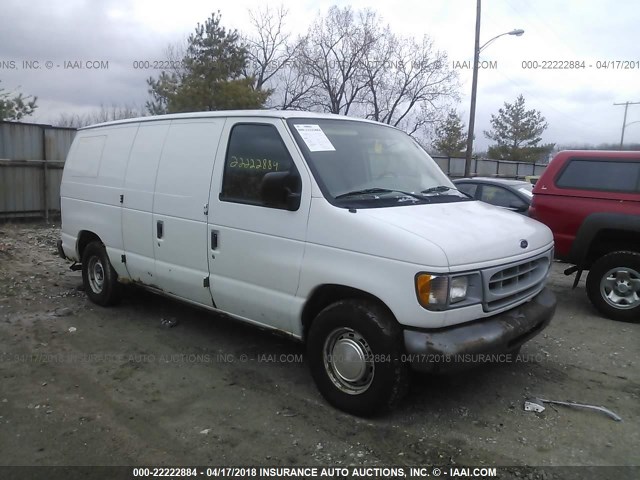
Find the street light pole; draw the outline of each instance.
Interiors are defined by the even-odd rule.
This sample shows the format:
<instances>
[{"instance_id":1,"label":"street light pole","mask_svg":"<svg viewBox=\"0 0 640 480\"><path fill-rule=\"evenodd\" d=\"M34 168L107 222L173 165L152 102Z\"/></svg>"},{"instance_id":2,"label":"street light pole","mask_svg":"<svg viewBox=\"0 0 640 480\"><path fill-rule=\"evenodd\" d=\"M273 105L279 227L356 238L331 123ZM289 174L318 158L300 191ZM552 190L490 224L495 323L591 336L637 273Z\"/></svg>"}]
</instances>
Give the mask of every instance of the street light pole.
<instances>
[{"instance_id":1,"label":"street light pole","mask_svg":"<svg viewBox=\"0 0 640 480\"><path fill-rule=\"evenodd\" d=\"M466 151L464 176L469 177L471 173L471 161L473 145L475 121L476 101L479 57L480 51L480 36L481 14L481 0L477 0L476 26L475 31L474 57L473 70L472 85L471 100Z\"/></svg>"},{"instance_id":2,"label":"street light pole","mask_svg":"<svg viewBox=\"0 0 640 480\"><path fill-rule=\"evenodd\" d=\"M481 46L480 45L481 5L481 0L477 0L477 7L475 35L474 56L472 86L470 112L465 161L465 167L464 176L468 178L471 174L471 164L473 147L475 120L476 105L479 55L482 50L498 38L505 35L510 35L521 36L525 31L521 29L515 29L511 31L500 34L492 38Z\"/></svg>"},{"instance_id":3,"label":"street light pole","mask_svg":"<svg viewBox=\"0 0 640 480\"><path fill-rule=\"evenodd\" d=\"M497 35L482 45L479 50L481 52L491 43L496 40L496 39L506 35L520 36L524 34L524 30L520 29L514 29L514 30Z\"/></svg>"}]
</instances>

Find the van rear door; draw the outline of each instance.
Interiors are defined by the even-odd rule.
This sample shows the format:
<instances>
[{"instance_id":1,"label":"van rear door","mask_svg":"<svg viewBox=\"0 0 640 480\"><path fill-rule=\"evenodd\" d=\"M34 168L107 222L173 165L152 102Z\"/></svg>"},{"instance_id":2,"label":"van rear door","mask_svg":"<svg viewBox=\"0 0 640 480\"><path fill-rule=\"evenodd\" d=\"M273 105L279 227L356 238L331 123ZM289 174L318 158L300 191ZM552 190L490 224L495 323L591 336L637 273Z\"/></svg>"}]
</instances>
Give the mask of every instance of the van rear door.
<instances>
[{"instance_id":1,"label":"van rear door","mask_svg":"<svg viewBox=\"0 0 640 480\"><path fill-rule=\"evenodd\" d=\"M163 147L155 185L153 204L153 230L152 234L155 257L156 278L153 284L165 292L207 306L212 306L212 299L208 286L207 237L207 213L211 176L221 134L225 122L224 118L174 119L171 124Z\"/></svg>"},{"instance_id":2,"label":"van rear door","mask_svg":"<svg viewBox=\"0 0 640 480\"><path fill-rule=\"evenodd\" d=\"M132 281L153 286L156 282L154 251L153 203L155 182L162 150L171 121L140 122L129 157L124 182L122 204L122 226L123 246L126 257L126 268Z\"/></svg>"}]
</instances>

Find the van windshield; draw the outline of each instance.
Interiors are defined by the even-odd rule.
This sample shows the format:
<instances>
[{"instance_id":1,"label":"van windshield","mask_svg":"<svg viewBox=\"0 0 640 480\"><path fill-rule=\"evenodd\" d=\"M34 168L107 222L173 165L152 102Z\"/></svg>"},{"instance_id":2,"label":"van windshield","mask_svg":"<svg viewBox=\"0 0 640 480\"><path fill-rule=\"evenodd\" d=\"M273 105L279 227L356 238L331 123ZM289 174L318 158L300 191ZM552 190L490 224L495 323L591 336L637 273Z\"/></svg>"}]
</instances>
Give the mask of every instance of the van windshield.
<instances>
[{"instance_id":1,"label":"van windshield","mask_svg":"<svg viewBox=\"0 0 640 480\"><path fill-rule=\"evenodd\" d=\"M357 206L361 208L406 205L418 203L438 203L470 200L468 196L459 192L430 156L408 135L394 128L376 124L344 119L295 118L288 120L288 124L316 179L327 200L338 206Z\"/></svg>"}]
</instances>

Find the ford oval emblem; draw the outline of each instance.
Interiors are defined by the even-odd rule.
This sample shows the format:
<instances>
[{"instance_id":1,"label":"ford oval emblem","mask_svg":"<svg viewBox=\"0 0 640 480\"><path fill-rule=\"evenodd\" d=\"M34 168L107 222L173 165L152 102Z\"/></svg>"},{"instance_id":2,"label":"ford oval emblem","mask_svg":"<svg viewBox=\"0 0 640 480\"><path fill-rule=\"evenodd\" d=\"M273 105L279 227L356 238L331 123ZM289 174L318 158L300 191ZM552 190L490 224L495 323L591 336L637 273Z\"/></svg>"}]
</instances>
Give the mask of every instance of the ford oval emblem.
<instances>
[{"instance_id":1,"label":"ford oval emblem","mask_svg":"<svg viewBox=\"0 0 640 480\"><path fill-rule=\"evenodd\" d=\"M527 240L524 239L520 241L520 246L522 249L526 249L528 247L528 243Z\"/></svg>"}]
</instances>

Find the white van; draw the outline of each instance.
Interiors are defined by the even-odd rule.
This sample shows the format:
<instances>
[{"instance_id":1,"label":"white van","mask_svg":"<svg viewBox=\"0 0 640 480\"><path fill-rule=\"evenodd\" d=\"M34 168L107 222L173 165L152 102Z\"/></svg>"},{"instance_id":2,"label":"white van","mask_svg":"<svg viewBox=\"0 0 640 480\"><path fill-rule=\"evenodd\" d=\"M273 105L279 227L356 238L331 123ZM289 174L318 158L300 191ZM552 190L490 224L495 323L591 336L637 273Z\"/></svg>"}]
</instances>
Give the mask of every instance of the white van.
<instances>
[{"instance_id":1,"label":"white van","mask_svg":"<svg viewBox=\"0 0 640 480\"><path fill-rule=\"evenodd\" d=\"M332 115L282 111L222 111L148 117L107 123L81 129L76 136L65 165L61 189L62 217L61 256L81 264L86 293L93 302L105 306L116 302L121 284L135 283L159 293L264 327L275 329L306 343L308 364L320 391L330 403L348 412L366 416L395 403L407 389L410 367L426 371L441 371L470 366L497 353L513 352L547 325L555 310L555 297L545 286L553 253L553 236L547 227L528 218L471 199L459 191L412 138L397 129L374 122Z\"/></svg>"}]
</instances>

